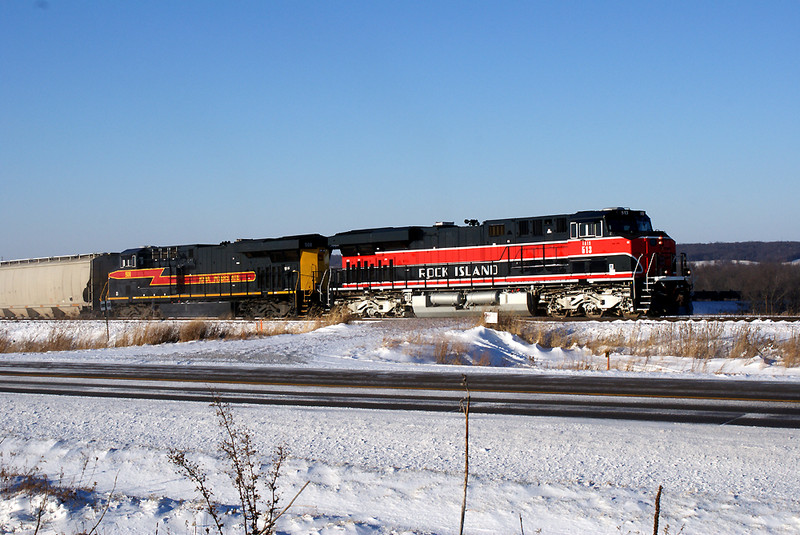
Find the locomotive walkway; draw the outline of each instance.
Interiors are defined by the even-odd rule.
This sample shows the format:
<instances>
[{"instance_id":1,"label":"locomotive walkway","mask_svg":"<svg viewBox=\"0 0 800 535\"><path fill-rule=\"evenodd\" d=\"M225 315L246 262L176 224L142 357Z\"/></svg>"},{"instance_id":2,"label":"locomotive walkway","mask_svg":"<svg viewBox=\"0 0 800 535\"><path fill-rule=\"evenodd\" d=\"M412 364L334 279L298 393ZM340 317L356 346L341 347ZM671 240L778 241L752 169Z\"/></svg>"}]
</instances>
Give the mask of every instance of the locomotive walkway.
<instances>
[{"instance_id":1,"label":"locomotive walkway","mask_svg":"<svg viewBox=\"0 0 800 535\"><path fill-rule=\"evenodd\" d=\"M472 413L640 420L773 427L800 428L800 383L787 381L642 377L615 377L470 371L466 374L449 372L401 372L270 367L138 365L37 362L0 362L0 392L79 396L196 401L210 401L216 395L229 403L437 411L457 412L466 395L464 377L469 388Z\"/></svg>"}]
</instances>

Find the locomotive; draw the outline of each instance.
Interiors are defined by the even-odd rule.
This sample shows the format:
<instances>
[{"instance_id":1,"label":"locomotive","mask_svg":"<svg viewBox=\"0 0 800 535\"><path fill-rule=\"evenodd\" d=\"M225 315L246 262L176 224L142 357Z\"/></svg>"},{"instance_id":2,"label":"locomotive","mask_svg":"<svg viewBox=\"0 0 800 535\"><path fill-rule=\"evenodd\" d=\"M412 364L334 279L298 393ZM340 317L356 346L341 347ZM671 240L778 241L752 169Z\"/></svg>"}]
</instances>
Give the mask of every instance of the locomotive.
<instances>
[{"instance_id":1,"label":"locomotive","mask_svg":"<svg viewBox=\"0 0 800 535\"><path fill-rule=\"evenodd\" d=\"M508 314L533 315L544 313L553 316L581 315L598 317L604 314L637 317L642 314L669 315L691 312L691 285L685 256L676 256L676 243L663 232L654 230L647 213L623 208L539 217L489 220L480 224L475 220L466 220L464 227L445 221L430 227L406 227L357 230L336 234L329 239L329 246L341 250L343 269L335 274L330 289L334 302L345 303L354 313L369 316L412 314L420 317L447 316L497 310Z\"/></svg>"},{"instance_id":2,"label":"locomotive","mask_svg":"<svg viewBox=\"0 0 800 535\"><path fill-rule=\"evenodd\" d=\"M360 316L459 316L494 311L515 315L587 316L616 315L631 317L691 313L691 284L685 256L676 256L675 242L663 232L654 230L645 212L621 208L558 215L478 221L466 220L463 227L447 221L433 225L365 229L342 232L329 237L316 234L204 244L136 248L114 253L0 263L0 309L5 317L52 317L108 314L118 317L277 317L308 314L341 306ZM341 253L341 266L331 262L331 253Z\"/></svg>"},{"instance_id":3,"label":"locomotive","mask_svg":"<svg viewBox=\"0 0 800 535\"><path fill-rule=\"evenodd\" d=\"M307 314L313 305L323 302L319 294L323 275L329 271L329 253L326 237L315 234L270 239L250 239L211 245L188 245L169 247L144 247L120 252L120 266L108 274L107 299L116 316L142 317L154 314L170 317L193 316L224 317L276 317Z\"/></svg>"}]
</instances>

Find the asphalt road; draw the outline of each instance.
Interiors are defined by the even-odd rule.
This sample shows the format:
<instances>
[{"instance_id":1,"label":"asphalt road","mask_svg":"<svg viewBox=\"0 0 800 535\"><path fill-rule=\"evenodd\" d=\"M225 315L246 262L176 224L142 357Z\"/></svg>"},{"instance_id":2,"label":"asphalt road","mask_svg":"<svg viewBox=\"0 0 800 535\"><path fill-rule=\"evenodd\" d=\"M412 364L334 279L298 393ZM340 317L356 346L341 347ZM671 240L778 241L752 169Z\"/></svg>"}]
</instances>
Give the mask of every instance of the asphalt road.
<instances>
[{"instance_id":1,"label":"asphalt road","mask_svg":"<svg viewBox=\"0 0 800 535\"><path fill-rule=\"evenodd\" d=\"M134 365L37 362L0 362L0 392L81 396L210 401L215 395L232 403L458 412L469 389L471 413L641 420L777 427L800 428L800 383L776 380L756 380L605 376L601 374L542 374L470 369L466 372L445 370L436 372L344 370L276 367Z\"/></svg>"}]
</instances>

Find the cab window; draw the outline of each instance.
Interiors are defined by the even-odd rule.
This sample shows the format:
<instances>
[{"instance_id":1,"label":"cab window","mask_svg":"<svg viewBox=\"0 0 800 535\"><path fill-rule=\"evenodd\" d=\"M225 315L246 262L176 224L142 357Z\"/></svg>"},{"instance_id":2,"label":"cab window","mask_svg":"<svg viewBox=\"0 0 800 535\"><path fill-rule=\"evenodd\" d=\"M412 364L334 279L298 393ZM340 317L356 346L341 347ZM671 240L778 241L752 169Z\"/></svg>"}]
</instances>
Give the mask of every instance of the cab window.
<instances>
[{"instance_id":1,"label":"cab window","mask_svg":"<svg viewBox=\"0 0 800 535\"><path fill-rule=\"evenodd\" d=\"M602 222L572 222L570 226L570 237L574 239L580 238L582 239L587 238L602 237Z\"/></svg>"}]
</instances>

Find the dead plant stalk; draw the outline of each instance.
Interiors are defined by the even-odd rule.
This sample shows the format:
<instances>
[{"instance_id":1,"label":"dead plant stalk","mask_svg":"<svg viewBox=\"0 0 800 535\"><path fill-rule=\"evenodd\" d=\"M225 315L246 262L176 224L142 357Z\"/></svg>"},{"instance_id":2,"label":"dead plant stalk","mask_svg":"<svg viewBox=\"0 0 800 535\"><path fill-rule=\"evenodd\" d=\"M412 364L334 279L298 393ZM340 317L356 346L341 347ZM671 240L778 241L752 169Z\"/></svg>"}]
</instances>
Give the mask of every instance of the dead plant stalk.
<instances>
[{"instance_id":1,"label":"dead plant stalk","mask_svg":"<svg viewBox=\"0 0 800 535\"><path fill-rule=\"evenodd\" d=\"M466 374L464 375L462 383L466 391L466 398L460 401L460 406L461 410L464 414L465 418L465 454L464 469L463 496L460 517L460 527L459 534L463 535L467 497L469 473L469 414L471 398Z\"/></svg>"}]
</instances>

